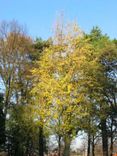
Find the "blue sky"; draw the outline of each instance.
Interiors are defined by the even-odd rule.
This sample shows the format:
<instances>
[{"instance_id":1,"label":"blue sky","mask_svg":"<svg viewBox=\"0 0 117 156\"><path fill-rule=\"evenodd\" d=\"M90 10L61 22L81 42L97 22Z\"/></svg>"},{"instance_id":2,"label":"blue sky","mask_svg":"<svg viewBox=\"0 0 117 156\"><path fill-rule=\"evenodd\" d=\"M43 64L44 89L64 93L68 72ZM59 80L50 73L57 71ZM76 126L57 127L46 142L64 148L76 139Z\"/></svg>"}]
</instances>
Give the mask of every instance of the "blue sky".
<instances>
[{"instance_id":1,"label":"blue sky","mask_svg":"<svg viewBox=\"0 0 117 156\"><path fill-rule=\"evenodd\" d=\"M69 20L77 20L77 21L79 25L85 32L89 32L90 31L92 27L97 25L101 28L103 32L108 34L111 38L117 38L117 0L0 0L0 21L5 20L9 21L10 20L14 19L18 21L22 24L26 25L30 35L35 38L36 37L41 37L45 39L52 35L52 31L53 23L54 23L57 16L60 12L64 12L65 18Z\"/></svg>"}]
</instances>

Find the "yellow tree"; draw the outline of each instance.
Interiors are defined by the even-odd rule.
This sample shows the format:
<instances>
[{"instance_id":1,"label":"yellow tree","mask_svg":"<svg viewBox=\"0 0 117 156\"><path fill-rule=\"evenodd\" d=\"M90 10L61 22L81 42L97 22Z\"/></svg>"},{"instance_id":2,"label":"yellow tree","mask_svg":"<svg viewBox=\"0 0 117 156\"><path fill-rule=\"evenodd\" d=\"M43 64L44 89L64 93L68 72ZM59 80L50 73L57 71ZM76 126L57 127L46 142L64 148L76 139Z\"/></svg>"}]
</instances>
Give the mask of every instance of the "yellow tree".
<instances>
[{"instance_id":1,"label":"yellow tree","mask_svg":"<svg viewBox=\"0 0 117 156\"><path fill-rule=\"evenodd\" d=\"M80 121L81 117L85 116L87 111L86 103L87 105L87 99L82 85L83 79L83 69L87 62L87 55L91 55L92 51L94 50L91 45L86 41L88 40L83 39L83 35L78 35L78 30L75 23L72 28L73 32L65 32L61 30L56 36L56 40L55 44L45 50L42 55L40 61L37 62L37 66L32 72L33 76L33 80L34 86L32 92L35 96L34 101L35 99L35 104L36 112L39 118L39 121L41 121L40 125L43 126L48 125L46 124L51 123L50 127L54 127L54 129L59 136L63 137L65 143L63 155L65 156L69 156L70 152L70 145L72 138L77 132L79 127L78 125ZM47 123L48 117L49 119Z\"/></svg>"}]
</instances>

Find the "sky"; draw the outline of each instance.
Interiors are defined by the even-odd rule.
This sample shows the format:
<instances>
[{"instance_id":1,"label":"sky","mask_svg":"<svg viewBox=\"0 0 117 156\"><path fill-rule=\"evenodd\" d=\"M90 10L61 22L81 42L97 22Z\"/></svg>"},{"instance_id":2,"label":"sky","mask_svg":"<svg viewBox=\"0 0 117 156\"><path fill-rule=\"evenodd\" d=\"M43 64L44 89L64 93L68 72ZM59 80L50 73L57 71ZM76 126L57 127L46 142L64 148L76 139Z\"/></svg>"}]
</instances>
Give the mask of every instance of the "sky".
<instances>
[{"instance_id":1,"label":"sky","mask_svg":"<svg viewBox=\"0 0 117 156\"><path fill-rule=\"evenodd\" d=\"M0 21L4 20L8 21L12 20L16 20L21 24L25 25L27 28L28 32L33 38L37 37L41 37L45 39L49 38L52 34L52 29L54 25L54 23L58 15L62 12L64 13L65 20L66 19L71 21L76 20L81 29L86 32L90 32L93 26L99 26L103 32L103 33L107 33L111 38L117 38L117 0L0 0Z\"/></svg>"}]
</instances>

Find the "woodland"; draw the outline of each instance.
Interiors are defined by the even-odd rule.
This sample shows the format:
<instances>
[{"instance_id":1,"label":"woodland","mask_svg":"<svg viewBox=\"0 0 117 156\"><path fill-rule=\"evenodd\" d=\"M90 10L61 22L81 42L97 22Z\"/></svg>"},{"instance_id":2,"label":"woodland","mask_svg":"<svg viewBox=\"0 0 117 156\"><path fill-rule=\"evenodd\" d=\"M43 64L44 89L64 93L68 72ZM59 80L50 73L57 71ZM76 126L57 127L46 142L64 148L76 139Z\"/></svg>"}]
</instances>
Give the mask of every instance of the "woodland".
<instances>
[{"instance_id":1,"label":"woodland","mask_svg":"<svg viewBox=\"0 0 117 156\"><path fill-rule=\"evenodd\" d=\"M85 156L113 156L117 151L117 39L112 39L106 34L104 34L99 27L93 27L89 34L80 29L76 22L69 22L65 24L57 20L53 35L49 38L45 40L39 37L39 38L34 39L26 33L25 28L16 21L2 21L0 24L0 152L5 153L9 156L40 156L51 155L51 152L55 151L57 156L73 156L71 146L72 142L75 138L79 137L79 133L85 136L86 152ZM97 147L101 149L102 154L96 154ZM84 156L79 147L77 155Z\"/></svg>"}]
</instances>

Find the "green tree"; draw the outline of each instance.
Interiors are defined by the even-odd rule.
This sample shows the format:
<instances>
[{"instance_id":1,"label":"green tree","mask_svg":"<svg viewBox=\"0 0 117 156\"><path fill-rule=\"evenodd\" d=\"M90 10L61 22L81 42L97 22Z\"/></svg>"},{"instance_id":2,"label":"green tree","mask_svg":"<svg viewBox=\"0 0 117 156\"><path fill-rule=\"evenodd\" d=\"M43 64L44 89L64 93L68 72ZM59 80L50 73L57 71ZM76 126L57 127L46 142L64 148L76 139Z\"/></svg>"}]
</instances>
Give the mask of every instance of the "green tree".
<instances>
[{"instance_id":1,"label":"green tree","mask_svg":"<svg viewBox=\"0 0 117 156\"><path fill-rule=\"evenodd\" d=\"M113 104L115 104L111 101L114 101L115 97L115 85L114 86L113 83L115 84L116 79L116 72L115 67L116 69L117 54L117 50L115 46L111 40L106 35L102 35L100 30L97 27L92 30L90 35L85 37L89 40L89 42L94 46L95 50L95 53L91 55L94 63L92 65L90 60L88 67L85 72L87 74L86 77L87 78L88 76L87 82L85 85L87 84L87 88L90 88L87 90L92 90L92 97L95 101L95 103L97 106L97 114L100 120L100 126L102 134L102 144L103 154L104 156L108 156L108 132L107 121L109 116L109 112L112 111ZM110 90L111 89L114 91L110 92ZM114 94L114 99L112 95L112 94Z\"/></svg>"},{"instance_id":2,"label":"green tree","mask_svg":"<svg viewBox=\"0 0 117 156\"><path fill-rule=\"evenodd\" d=\"M8 122L8 132L10 136L9 140L10 148L10 154L15 156L19 156L22 155L22 156L26 155L30 155L34 154L35 150L36 149L38 144L38 140L36 138L38 134L38 130L34 120L32 106L28 104L29 105L16 105L12 106L12 107L9 112L10 116L10 118Z\"/></svg>"}]
</instances>

